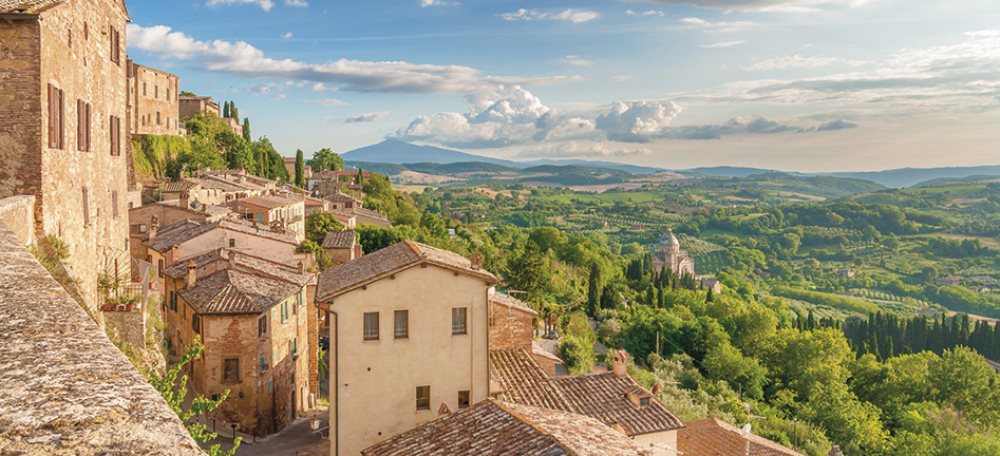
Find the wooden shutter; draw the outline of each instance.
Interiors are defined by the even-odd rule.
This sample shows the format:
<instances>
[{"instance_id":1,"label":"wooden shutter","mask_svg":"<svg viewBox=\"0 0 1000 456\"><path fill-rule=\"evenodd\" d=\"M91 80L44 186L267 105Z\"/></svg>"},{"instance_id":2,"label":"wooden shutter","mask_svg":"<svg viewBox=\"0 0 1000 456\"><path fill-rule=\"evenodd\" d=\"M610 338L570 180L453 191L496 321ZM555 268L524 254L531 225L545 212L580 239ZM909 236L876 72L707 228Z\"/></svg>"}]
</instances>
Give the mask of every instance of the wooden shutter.
<instances>
[{"instance_id":1,"label":"wooden shutter","mask_svg":"<svg viewBox=\"0 0 1000 456\"><path fill-rule=\"evenodd\" d=\"M57 134L58 138L58 149L65 149L65 144L64 140L65 124L64 120L65 116L64 92L62 89L58 89L58 130Z\"/></svg>"},{"instance_id":2,"label":"wooden shutter","mask_svg":"<svg viewBox=\"0 0 1000 456\"><path fill-rule=\"evenodd\" d=\"M85 151L89 152L92 150L91 147L91 103L85 103Z\"/></svg>"},{"instance_id":3,"label":"wooden shutter","mask_svg":"<svg viewBox=\"0 0 1000 456\"><path fill-rule=\"evenodd\" d=\"M48 105L48 148L55 148L55 127L56 123L55 114L55 101L54 88L52 84L48 84L48 93L47 97Z\"/></svg>"},{"instance_id":4,"label":"wooden shutter","mask_svg":"<svg viewBox=\"0 0 1000 456\"><path fill-rule=\"evenodd\" d=\"M112 192L112 208L113 218L117 219L119 214L118 205L118 193L115 189Z\"/></svg>"},{"instance_id":5,"label":"wooden shutter","mask_svg":"<svg viewBox=\"0 0 1000 456\"><path fill-rule=\"evenodd\" d=\"M83 101L81 99L77 99L77 151L85 151L85 136L84 127L85 129L84 112L85 110Z\"/></svg>"},{"instance_id":6,"label":"wooden shutter","mask_svg":"<svg viewBox=\"0 0 1000 456\"><path fill-rule=\"evenodd\" d=\"M85 186L82 189L82 209L83 213L84 225L86 227L90 225L90 221L89 218L90 214L89 209L89 197L88 190Z\"/></svg>"}]
</instances>

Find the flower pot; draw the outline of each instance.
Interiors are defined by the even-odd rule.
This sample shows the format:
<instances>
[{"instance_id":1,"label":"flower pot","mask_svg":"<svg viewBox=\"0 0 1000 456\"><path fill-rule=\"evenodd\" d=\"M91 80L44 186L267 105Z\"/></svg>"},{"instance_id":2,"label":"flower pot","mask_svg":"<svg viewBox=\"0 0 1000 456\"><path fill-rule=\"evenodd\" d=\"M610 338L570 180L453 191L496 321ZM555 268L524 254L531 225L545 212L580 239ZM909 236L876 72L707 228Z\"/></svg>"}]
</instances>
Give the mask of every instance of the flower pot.
<instances>
[{"instance_id":1,"label":"flower pot","mask_svg":"<svg viewBox=\"0 0 1000 456\"><path fill-rule=\"evenodd\" d=\"M126 305L126 311L131 312L135 310L135 305L134 303L130 303Z\"/></svg>"}]
</instances>

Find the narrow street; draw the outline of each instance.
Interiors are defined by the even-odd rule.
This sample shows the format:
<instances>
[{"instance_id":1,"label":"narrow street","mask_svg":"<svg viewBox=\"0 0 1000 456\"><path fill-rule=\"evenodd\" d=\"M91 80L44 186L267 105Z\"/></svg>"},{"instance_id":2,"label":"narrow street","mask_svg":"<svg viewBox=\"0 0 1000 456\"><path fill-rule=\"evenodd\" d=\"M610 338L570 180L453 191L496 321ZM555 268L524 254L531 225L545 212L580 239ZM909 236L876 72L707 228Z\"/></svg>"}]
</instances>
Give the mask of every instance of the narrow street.
<instances>
[{"instance_id":1,"label":"narrow street","mask_svg":"<svg viewBox=\"0 0 1000 456\"><path fill-rule=\"evenodd\" d=\"M255 444L252 437L240 434L244 439L236 453L237 456L325 456L330 454L330 442L328 438L328 414L327 409L319 409L310 413L310 418L299 418L280 432L263 438L258 437ZM209 444L221 444L223 449L227 450L232 447L232 436L229 429L218 429L219 437ZM313 418L320 419L319 428L322 432L312 430L310 424Z\"/></svg>"}]
</instances>

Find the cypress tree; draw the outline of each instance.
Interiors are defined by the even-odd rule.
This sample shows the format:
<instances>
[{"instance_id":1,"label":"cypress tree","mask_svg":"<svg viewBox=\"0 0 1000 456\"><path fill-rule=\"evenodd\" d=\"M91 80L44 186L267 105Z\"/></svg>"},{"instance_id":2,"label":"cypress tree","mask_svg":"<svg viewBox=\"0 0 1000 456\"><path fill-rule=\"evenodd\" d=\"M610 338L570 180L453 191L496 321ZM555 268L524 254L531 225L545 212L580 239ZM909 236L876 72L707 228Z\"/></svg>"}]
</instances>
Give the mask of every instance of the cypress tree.
<instances>
[{"instance_id":1,"label":"cypress tree","mask_svg":"<svg viewBox=\"0 0 1000 456\"><path fill-rule=\"evenodd\" d=\"M223 118L230 118L231 116L231 108L229 100L224 102L223 113Z\"/></svg>"},{"instance_id":2,"label":"cypress tree","mask_svg":"<svg viewBox=\"0 0 1000 456\"><path fill-rule=\"evenodd\" d=\"M304 153L300 148L296 153L296 157L294 171L295 172L294 181L295 185L300 188L305 188L304 163Z\"/></svg>"},{"instance_id":3,"label":"cypress tree","mask_svg":"<svg viewBox=\"0 0 1000 456\"><path fill-rule=\"evenodd\" d=\"M591 265L590 275L588 282L588 287L587 304L588 314L594 318L596 315L597 309L601 301L599 279L600 281L598 265L595 263Z\"/></svg>"},{"instance_id":4,"label":"cypress tree","mask_svg":"<svg viewBox=\"0 0 1000 456\"><path fill-rule=\"evenodd\" d=\"M252 143L251 136L250 123L248 118L244 118L243 123L243 136L244 140L248 143Z\"/></svg>"},{"instance_id":5,"label":"cypress tree","mask_svg":"<svg viewBox=\"0 0 1000 456\"><path fill-rule=\"evenodd\" d=\"M708 289L706 297L706 301L709 302L714 302L715 298L714 296L714 292L712 287L708 287Z\"/></svg>"},{"instance_id":6,"label":"cypress tree","mask_svg":"<svg viewBox=\"0 0 1000 456\"><path fill-rule=\"evenodd\" d=\"M236 102L230 102L230 114L231 118L238 119L239 119L239 111L235 103Z\"/></svg>"}]
</instances>

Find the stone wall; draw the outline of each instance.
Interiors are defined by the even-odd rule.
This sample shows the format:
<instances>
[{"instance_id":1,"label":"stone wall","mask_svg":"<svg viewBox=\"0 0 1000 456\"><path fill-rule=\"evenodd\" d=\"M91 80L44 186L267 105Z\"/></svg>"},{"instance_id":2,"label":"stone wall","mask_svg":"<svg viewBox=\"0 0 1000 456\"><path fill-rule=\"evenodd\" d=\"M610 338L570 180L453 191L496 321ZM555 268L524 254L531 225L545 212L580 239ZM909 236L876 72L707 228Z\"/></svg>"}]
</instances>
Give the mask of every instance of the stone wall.
<instances>
[{"instance_id":1,"label":"stone wall","mask_svg":"<svg viewBox=\"0 0 1000 456\"><path fill-rule=\"evenodd\" d=\"M35 259L11 231L0 226L0 371L5 372L0 377L0 454L61 455L83 456L109 454L122 456L160 454L169 455L203 455L178 418L155 389L142 377L77 303L70 299L62 288Z\"/></svg>"},{"instance_id":2,"label":"stone wall","mask_svg":"<svg viewBox=\"0 0 1000 456\"><path fill-rule=\"evenodd\" d=\"M146 324L144 312L140 310L133 311L106 311L102 312L106 328L113 331L121 341L125 342L135 347L143 347L145 344Z\"/></svg>"},{"instance_id":3,"label":"stone wall","mask_svg":"<svg viewBox=\"0 0 1000 456\"><path fill-rule=\"evenodd\" d=\"M23 245L28 246L34 244L35 240L34 235L34 209L35 197L28 195L23 195L0 199L0 222L16 235Z\"/></svg>"},{"instance_id":4,"label":"stone wall","mask_svg":"<svg viewBox=\"0 0 1000 456\"><path fill-rule=\"evenodd\" d=\"M135 64L129 61L129 111L130 129L132 134L162 135L180 135L180 128L179 78L175 75L141 65Z\"/></svg>"},{"instance_id":5,"label":"stone wall","mask_svg":"<svg viewBox=\"0 0 1000 456\"><path fill-rule=\"evenodd\" d=\"M38 194L41 186L41 161L42 133L40 129L43 103L40 90L40 27L37 21L13 21L1 20L0 25L0 198L24 194Z\"/></svg>"},{"instance_id":6,"label":"stone wall","mask_svg":"<svg viewBox=\"0 0 1000 456\"><path fill-rule=\"evenodd\" d=\"M490 350L517 348L531 351L533 339L533 320L534 314L529 310L507 305L491 302L490 345Z\"/></svg>"}]
</instances>

